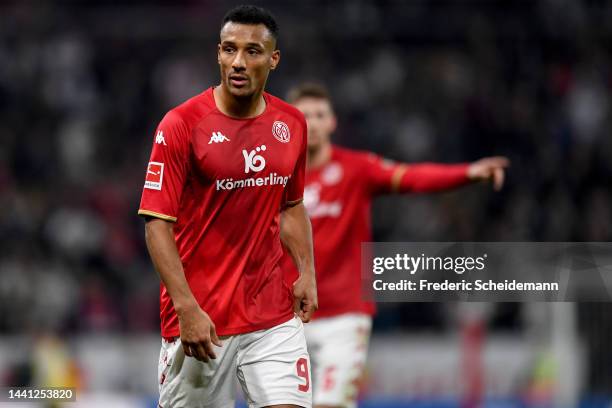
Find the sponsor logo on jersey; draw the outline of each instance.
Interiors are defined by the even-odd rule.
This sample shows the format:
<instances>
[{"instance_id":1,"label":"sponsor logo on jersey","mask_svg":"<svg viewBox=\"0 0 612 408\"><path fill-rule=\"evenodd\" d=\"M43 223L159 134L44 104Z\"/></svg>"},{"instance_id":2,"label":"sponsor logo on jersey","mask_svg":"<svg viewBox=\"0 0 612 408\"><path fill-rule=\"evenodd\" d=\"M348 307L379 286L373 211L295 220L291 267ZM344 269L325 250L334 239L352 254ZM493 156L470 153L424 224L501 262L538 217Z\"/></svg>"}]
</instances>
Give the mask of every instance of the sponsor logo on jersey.
<instances>
[{"instance_id":1,"label":"sponsor logo on jersey","mask_svg":"<svg viewBox=\"0 0 612 408\"><path fill-rule=\"evenodd\" d=\"M158 144L163 144L164 146L168 146L167 145L165 141L164 135L162 130L158 130L158 131L155 138L155 143Z\"/></svg>"},{"instance_id":2,"label":"sponsor logo on jersey","mask_svg":"<svg viewBox=\"0 0 612 408\"><path fill-rule=\"evenodd\" d=\"M158 162L149 162L146 175L144 187L150 189L157 190L161 190L162 188L163 177L164 163Z\"/></svg>"},{"instance_id":3,"label":"sponsor logo on jersey","mask_svg":"<svg viewBox=\"0 0 612 408\"><path fill-rule=\"evenodd\" d=\"M251 171L258 172L264 169L266 164L265 158L256 153L262 152L266 150L266 146L262 145L248 152L243 149L242 152L244 159L244 172L248 173Z\"/></svg>"},{"instance_id":4,"label":"sponsor logo on jersey","mask_svg":"<svg viewBox=\"0 0 612 408\"><path fill-rule=\"evenodd\" d=\"M283 143L288 143L290 140L290 131L288 125L281 121L275 121L273 124L272 129L272 133L275 138L279 141Z\"/></svg>"},{"instance_id":5,"label":"sponsor logo on jersey","mask_svg":"<svg viewBox=\"0 0 612 408\"><path fill-rule=\"evenodd\" d=\"M239 179L228 178L216 180L216 191L224 191L250 187L273 186L279 185L285 187L290 179L292 175L284 176L272 171L272 173L263 177L250 177ZM264 144L249 151L243 149L242 152L244 160L244 171L246 175L251 172L256 173L262 171L266 165L266 159L258 153L266 152L267 148Z\"/></svg>"},{"instance_id":6,"label":"sponsor logo on jersey","mask_svg":"<svg viewBox=\"0 0 612 408\"><path fill-rule=\"evenodd\" d=\"M231 141L227 137L220 132L213 132L208 144L217 143L221 143L227 141Z\"/></svg>"},{"instance_id":7,"label":"sponsor logo on jersey","mask_svg":"<svg viewBox=\"0 0 612 408\"><path fill-rule=\"evenodd\" d=\"M240 188L270 186L281 186L285 187L291 178L291 175L286 176L273 172L263 177L250 177L239 179L227 178L216 181L216 191L223 191L234 190ZM262 171L266 166L266 160L262 155L258 154L267 151L266 145L261 145L250 151L243 149L241 154L244 158L244 171L246 175L251 172L256 173Z\"/></svg>"},{"instance_id":8,"label":"sponsor logo on jersey","mask_svg":"<svg viewBox=\"0 0 612 408\"><path fill-rule=\"evenodd\" d=\"M342 178L343 174L343 170L340 164L336 163L337 162L332 162L326 166L321 174L321 181L326 185L333 185L338 183Z\"/></svg>"},{"instance_id":9,"label":"sponsor logo on jersey","mask_svg":"<svg viewBox=\"0 0 612 408\"><path fill-rule=\"evenodd\" d=\"M232 178L222 179L216 181L216 191L225 191L249 187L272 186L279 185L286 186L291 176L283 176L274 172L264 177L253 177L235 180Z\"/></svg>"},{"instance_id":10,"label":"sponsor logo on jersey","mask_svg":"<svg viewBox=\"0 0 612 408\"><path fill-rule=\"evenodd\" d=\"M336 218L340 216L342 211L342 203L338 201L327 202L320 199L321 185L318 183L311 183L313 184L306 185L304 189L304 204L308 214L311 219L326 217Z\"/></svg>"}]
</instances>

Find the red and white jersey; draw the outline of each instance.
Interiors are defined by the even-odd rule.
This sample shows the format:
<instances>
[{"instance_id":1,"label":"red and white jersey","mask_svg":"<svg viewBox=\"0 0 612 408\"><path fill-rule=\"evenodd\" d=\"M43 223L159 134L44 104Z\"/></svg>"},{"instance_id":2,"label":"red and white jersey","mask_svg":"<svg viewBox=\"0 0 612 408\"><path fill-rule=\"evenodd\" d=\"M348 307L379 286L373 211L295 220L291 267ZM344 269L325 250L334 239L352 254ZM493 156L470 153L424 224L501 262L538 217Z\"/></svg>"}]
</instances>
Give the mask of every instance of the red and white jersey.
<instances>
[{"instance_id":1,"label":"red and white jersey","mask_svg":"<svg viewBox=\"0 0 612 408\"><path fill-rule=\"evenodd\" d=\"M216 108L212 87L167 113L156 130L139 211L139 215L155 217L174 222L174 235L188 284L200 306L211 316L219 335L233 335L269 328L289 320L293 315L291 290L285 282L279 264L283 251L279 235L280 212L286 204L300 201L303 195L306 148L306 125L303 115L292 106L265 92L266 111L254 118L240 119L228 117ZM161 315L162 337L179 336L178 321L170 296L161 284Z\"/></svg>"},{"instance_id":2,"label":"red and white jersey","mask_svg":"<svg viewBox=\"0 0 612 408\"><path fill-rule=\"evenodd\" d=\"M468 180L466 176L467 164L450 165L427 163L407 165L386 160L372 153L355 151L333 146L330 161L319 168L307 170L304 194L304 203L312 223L319 307L314 317L329 317L347 313L361 313L374 314L375 304L363 300L361 272L361 243L371 241L371 201L376 196L393 192L427 192L440 191L465 184ZM288 284L297 279L297 270L287 254L282 263Z\"/></svg>"},{"instance_id":3,"label":"red and white jersey","mask_svg":"<svg viewBox=\"0 0 612 408\"><path fill-rule=\"evenodd\" d=\"M304 197L304 203L312 222L319 308L315 317L327 317L350 312L361 312L371 314L375 311L374 303L362 301L360 264L361 260L361 242L371 241L371 200L377 194L391 191L393 175L398 166L384 161L374 154L354 151L334 146L330 161L321 168L307 170ZM283 261L283 267L289 274L288 282L295 280L298 276L288 254Z\"/></svg>"}]
</instances>

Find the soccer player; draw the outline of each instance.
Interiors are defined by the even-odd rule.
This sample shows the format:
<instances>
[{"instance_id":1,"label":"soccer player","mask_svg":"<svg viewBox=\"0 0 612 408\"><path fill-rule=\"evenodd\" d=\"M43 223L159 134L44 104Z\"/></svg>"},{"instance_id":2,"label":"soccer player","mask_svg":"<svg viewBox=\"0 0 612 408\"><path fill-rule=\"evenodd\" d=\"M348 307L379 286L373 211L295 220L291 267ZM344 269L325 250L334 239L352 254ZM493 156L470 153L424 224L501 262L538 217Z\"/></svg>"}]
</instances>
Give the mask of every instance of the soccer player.
<instances>
[{"instance_id":1,"label":"soccer player","mask_svg":"<svg viewBox=\"0 0 612 408\"><path fill-rule=\"evenodd\" d=\"M168 111L156 130L140 206L138 213L146 218L146 242L153 263L161 278L161 330L163 339L159 363L160 408L197 407L223 408L234 406L234 386L239 380L250 407L311 407L310 367L302 323L307 322L318 305L312 251L311 226L302 202L306 153L306 125L303 114L290 105L263 91L269 72L278 66L280 53L276 46L278 29L274 18L265 10L252 6L240 6L228 12L223 19L217 53L222 82ZM292 288L285 284L279 263L283 253L282 243L287 248L301 273Z\"/></svg>"},{"instance_id":2,"label":"soccer player","mask_svg":"<svg viewBox=\"0 0 612 408\"><path fill-rule=\"evenodd\" d=\"M356 405L357 387L365 362L375 304L361 300L360 243L371 240L370 202L376 196L389 193L430 192L445 190L479 180L492 180L497 191L502 187L507 159L502 157L485 158L470 164L447 165L430 163L410 164L393 163L374 154L350 150L332 145L330 138L337 125L330 97L326 89L319 84L303 84L290 91L288 100L304 113L308 126L308 150L304 202L312 223L319 299L319 307L315 320L306 327L307 344L313 364L314 405L318 408L339 407L352 407ZM289 259L285 259L283 265L288 283L296 279L296 272Z\"/></svg>"}]
</instances>

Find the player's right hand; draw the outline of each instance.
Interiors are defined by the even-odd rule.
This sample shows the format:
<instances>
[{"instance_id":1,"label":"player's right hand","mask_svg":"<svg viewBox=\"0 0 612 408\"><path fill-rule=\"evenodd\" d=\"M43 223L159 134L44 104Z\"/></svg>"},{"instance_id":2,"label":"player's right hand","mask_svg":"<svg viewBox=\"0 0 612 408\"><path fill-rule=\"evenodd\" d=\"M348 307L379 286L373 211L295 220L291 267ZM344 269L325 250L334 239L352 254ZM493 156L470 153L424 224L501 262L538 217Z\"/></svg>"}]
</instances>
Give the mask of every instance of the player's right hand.
<instances>
[{"instance_id":1,"label":"player's right hand","mask_svg":"<svg viewBox=\"0 0 612 408\"><path fill-rule=\"evenodd\" d=\"M214 351L213 345L220 347L223 345L217 336L215 326L208 314L197 305L181 312L177 312L179 323L181 342L185 355L192 357L204 362L209 362L209 359L216 359L216 355Z\"/></svg>"},{"instance_id":2,"label":"player's right hand","mask_svg":"<svg viewBox=\"0 0 612 408\"><path fill-rule=\"evenodd\" d=\"M511 164L508 158L501 156L496 156L494 157L486 157L474 162L470 163L467 172L467 176L470 180L479 181L483 181L492 180L495 191L500 191L504 183L505 173L505 169Z\"/></svg>"}]
</instances>

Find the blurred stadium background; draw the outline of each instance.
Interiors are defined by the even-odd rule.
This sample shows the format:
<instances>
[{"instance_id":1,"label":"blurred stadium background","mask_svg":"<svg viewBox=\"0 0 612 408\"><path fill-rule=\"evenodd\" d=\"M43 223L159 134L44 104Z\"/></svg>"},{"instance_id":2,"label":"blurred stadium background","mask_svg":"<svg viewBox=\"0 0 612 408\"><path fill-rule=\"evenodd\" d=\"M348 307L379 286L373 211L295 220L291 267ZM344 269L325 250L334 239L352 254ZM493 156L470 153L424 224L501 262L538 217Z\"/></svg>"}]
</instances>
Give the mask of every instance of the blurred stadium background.
<instances>
[{"instance_id":1,"label":"blurred stadium background","mask_svg":"<svg viewBox=\"0 0 612 408\"><path fill-rule=\"evenodd\" d=\"M71 385L79 388L79 402L66 406L101 407L155 407L157 390L158 326L158 279L150 264L143 241L143 223L136 214L154 128L166 110L219 80L215 56L220 18L235 3L203 1L67 2L28 2L5 0L0 5L0 366L0 385ZM300 80L319 79L330 86L341 123L335 142L355 148L369 149L401 161L465 161L492 154L505 154L513 161L505 189L496 195L483 185L444 195L382 198L374 207L376 241L612 241L612 100L612 2L560 0L524 1L361 0L284 2L279 0L254 3L269 8L280 20L282 62L269 81L268 91L280 96ZM469 305L416 303L381 305L375 324L368 369L362 390L363 407L610 407L612 399L612 309L609 304L498 303Z\"/></svg>"}]
</instances>

